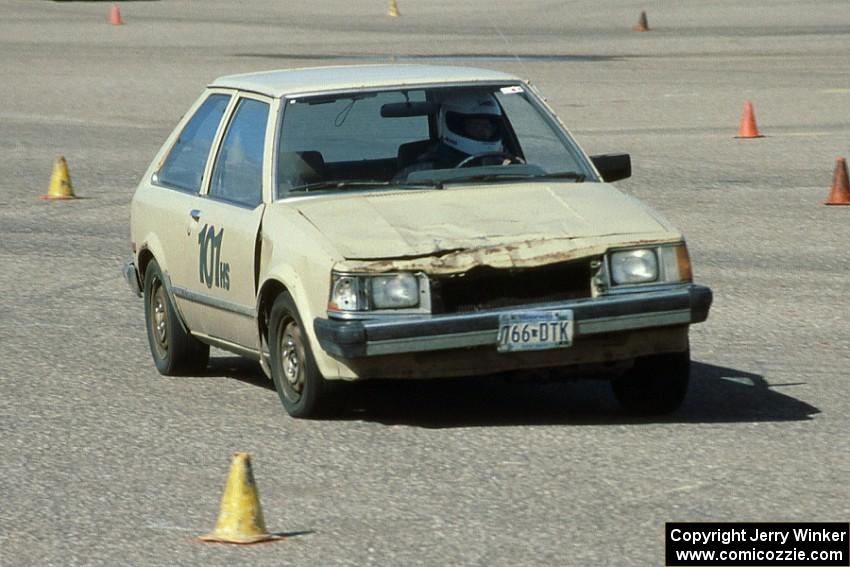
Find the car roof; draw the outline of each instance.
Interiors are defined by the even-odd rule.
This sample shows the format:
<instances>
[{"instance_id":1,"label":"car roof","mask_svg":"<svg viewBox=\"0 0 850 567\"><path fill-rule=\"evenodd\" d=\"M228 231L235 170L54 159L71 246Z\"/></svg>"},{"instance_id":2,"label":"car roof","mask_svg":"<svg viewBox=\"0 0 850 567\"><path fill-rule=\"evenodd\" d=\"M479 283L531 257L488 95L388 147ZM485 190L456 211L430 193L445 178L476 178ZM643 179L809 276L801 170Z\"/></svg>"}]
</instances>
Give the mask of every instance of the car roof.
<instances>
[{"instance_id":1,"label":"car roof","mask_svg":"<svg viewBox=\"0 0 850 567\"><path fill-rule=\"evenodd\" d=\"M503 72L467 67L428 65L385 64L381 65L363 65L319 67L269 71L223 76L210 83L209 88L220 87L250 91L274 97L299 94L401 86L485 82L517 82L518 78Z\"/></svg>"}]
</instances>

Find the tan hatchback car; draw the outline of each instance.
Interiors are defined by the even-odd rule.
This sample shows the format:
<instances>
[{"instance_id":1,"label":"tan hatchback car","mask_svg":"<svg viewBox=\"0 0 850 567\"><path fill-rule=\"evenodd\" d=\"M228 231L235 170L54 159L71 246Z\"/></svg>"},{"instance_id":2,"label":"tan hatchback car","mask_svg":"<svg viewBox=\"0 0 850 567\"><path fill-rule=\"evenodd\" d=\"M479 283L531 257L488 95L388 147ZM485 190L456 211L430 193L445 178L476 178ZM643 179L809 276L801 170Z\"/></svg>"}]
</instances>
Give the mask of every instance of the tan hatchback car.
<instances>
[{"instance_id":1,"label":"tan hatchback car","mask_svg":"<svg viewBox=\"0 0 850 567\"><path fill-rule=\"evenodd\" d=\"M706 320L712 297L710 289L693 283L688 251L682 234L651 209L607 184L632 173L628 154L585 155L531 84L498 71L441 66L379 65L285 70L223 77L210 84L163 145L139 184L131 204L132 260L123 269L129 285L143 299L150 347L157 369L165 375L196 373L207 365L211 345L257 360L272 379L288 413L307 418L324 410L332 381L368 378L446 378L540 368L565 378L594 375L610 378L617 398L626 409L646 413L673 412L685 396L690 373L688 325Z\"/></svg>"}]
</instances>

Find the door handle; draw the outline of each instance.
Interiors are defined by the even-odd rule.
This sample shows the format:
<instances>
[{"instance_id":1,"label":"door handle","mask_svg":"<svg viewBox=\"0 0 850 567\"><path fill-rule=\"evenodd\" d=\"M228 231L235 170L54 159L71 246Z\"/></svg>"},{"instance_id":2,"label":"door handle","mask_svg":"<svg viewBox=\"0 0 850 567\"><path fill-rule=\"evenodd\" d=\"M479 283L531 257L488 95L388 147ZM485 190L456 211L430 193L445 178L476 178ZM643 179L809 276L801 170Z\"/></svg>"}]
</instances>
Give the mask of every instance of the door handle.
<instances>
[{"instance_id":1,"label":"door handle","mask_svg":"<svg viewBox=\"0 0 850 567\"><path fill-rule=\"evenodd\" d=\"M202 213L201 210L197 209L194 209L190 210L189 214L193 220L198 221L199 221L200 218Z\"/></svg>"}]
</instances>

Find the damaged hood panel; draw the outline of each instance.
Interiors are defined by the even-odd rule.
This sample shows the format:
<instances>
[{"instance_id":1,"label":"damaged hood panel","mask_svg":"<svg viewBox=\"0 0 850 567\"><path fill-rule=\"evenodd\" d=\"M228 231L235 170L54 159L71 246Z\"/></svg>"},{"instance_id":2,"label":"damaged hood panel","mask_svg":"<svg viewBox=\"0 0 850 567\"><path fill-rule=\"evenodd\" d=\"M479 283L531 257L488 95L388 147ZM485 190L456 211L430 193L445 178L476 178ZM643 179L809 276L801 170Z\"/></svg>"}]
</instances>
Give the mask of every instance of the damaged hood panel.
<instances>
[{"instance_id":1,"label":"damaged hood panel","mask_svg":"<svg viewBox=\"0 0 850 567\"><path fill-rule=\"evenodd\" d=\"M369 270L429 268L447 272L461 270L472 265L511 266L534 265L602 252L608 246L677 240L682 236L668 223L640 202L624 195L609 185L596 183L532 183L468 187L454 187L444 190L390 192L340 197L304 199L292 205L334 245L351 266L369 266Z\"/></svg>"}]
</instances>

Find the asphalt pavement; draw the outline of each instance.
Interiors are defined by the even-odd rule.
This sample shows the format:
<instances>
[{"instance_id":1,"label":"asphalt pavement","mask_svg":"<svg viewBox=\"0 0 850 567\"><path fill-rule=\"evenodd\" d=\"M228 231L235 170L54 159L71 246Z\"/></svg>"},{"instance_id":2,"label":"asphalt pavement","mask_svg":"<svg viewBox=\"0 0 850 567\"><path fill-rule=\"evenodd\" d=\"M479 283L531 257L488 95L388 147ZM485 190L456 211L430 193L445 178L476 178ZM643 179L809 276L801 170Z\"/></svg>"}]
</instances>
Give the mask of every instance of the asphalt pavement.
<instances>
[{"instance_id":1,"label":"asphalt pavement","mask_svg":"<svg viewBox=\"0 0 850 567\"><path fill-rule=\"evenodd\" d=\"M125 25L108 25L109 2L0 1L0 411L0 565L564 565L662 566L665 521L850 521L850 408L847 365L850 330L850 207L825 207L836 157L850 157L850 12L841 0L660 1L397 1L401 17L389 18L386 2L226 0L117 2ZM217 350L206 375L172 379L157 374L147 349L142 302L131 295L119 272L129 255L128 218L131 193L157 149L206 84L221 75L267 69L392 61L471 65L511 72L535 82L587 152L630 152L634 175L617 186L653 206L686 233L698 282L711 286L716 299L708 322L692 328L693 384L683 407L671 417L647 420L624 416L604 382L520 383L488 378L418 383L374 382L351 388L348 409L335 420L309 421L289 419L259 367ZM232 452L250 452L267 527L290 536L279 542L243 547L197 542L214 524ZM43 202L54 158L65 155L77 200ZM742 109L751 100L762 139L735 139ZM650 32L632 32L641 10L646 10Z\"/></svg>"}]
</instances>

